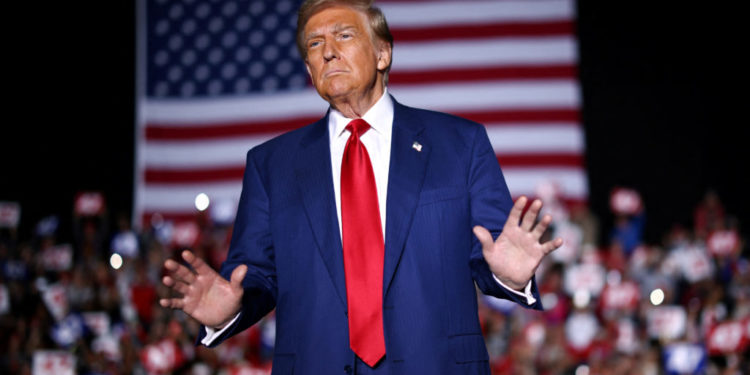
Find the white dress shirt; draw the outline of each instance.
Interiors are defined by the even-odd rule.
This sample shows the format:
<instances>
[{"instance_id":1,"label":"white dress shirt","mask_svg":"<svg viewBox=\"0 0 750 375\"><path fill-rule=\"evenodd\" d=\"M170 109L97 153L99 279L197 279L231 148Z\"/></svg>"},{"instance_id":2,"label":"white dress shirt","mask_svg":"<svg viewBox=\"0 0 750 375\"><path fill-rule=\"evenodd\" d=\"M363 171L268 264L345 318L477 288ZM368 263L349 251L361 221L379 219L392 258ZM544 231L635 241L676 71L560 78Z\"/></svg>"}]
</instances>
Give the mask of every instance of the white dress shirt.
<instances>
[{"instance_id":1,"label":"white dress shirt","mask_svg":"<svg viewBox=\"0 0 750 375\"><path fill-rule=\"evenodd\" d=\"M394 115L394 109L393 102L386 89L383 96L361 117L372 127L359 138L367 150L373 169L376 185L382 230L385 239L386 210L387 192L392 132ZM341 224L341 196L340 181L341 165L346 144L350 134L346 127L352 119L347 118L338 110L331 108L328 117L328 124L334 192L340 233L342 229ZM222 329L217 331L210 327L206 327L206 335L201 341L204 345L208 345L223 334L225 330L233 325L239 316L239 312L233 320ZM503 284L498 278L493 275L496 281L507 290L524 297L529 305L534 304L536 300L531 293L532 281L528 283L523 292L517 291Z\"/></svg>"}]
</instances>

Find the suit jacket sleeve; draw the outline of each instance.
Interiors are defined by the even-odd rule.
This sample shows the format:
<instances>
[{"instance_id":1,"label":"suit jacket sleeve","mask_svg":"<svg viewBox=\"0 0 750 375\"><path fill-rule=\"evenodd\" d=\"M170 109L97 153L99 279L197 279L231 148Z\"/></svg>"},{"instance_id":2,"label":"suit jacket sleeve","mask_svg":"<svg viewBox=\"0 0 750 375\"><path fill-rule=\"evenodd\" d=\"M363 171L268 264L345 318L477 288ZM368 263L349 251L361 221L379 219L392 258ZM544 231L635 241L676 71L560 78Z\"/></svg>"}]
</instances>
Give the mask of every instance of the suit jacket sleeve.
<instances>
[{"instance_id":1,"label":"suit jacket sleeve","mask_svg":"<svg viewBox=\"0 0 750 375\"><path fill-rule=\"evenodd\" d=\"M472 218L472 226L481 225L488 229L492 234L494 239L498 237L506 221L513 202L501 171L495 152L490 143L485 129L481 125L476 133L472 151L472 159L469 177L469 189ZM497 283L493 277L488 265L484 258L479 241L472 235L471 265L473 278L482 292L488 295L511 300L525 307L542 310L542 307L535 279L532 277L532 293L536 300L535 304L529 305L524 297L514 294Z\"/></svg>"},{"instance_id":2,"label":"suit jacket sleeve","mask_svg":"<svg viewBox=\"0 0 750 375\"><path fill-rule=\"evenodd\" d=\"M269 212L269 199L262 180L262 176L253 150L248 152L242 191L240 198L229 251L227 258L222 265L220 273L225 279L230 280L231 272L238 266L245 263L248 267L248 272L243 282L244 292L242 300L240 315L234 325L225 331L222 336L213 341L209 346L214 347L233 335L249 327L258 321L275 307L277 294L276 272L273 243L270 229ZM198 339L198 343L205 335L205 331L202 326Z\"/></svg>"}]
</instances>

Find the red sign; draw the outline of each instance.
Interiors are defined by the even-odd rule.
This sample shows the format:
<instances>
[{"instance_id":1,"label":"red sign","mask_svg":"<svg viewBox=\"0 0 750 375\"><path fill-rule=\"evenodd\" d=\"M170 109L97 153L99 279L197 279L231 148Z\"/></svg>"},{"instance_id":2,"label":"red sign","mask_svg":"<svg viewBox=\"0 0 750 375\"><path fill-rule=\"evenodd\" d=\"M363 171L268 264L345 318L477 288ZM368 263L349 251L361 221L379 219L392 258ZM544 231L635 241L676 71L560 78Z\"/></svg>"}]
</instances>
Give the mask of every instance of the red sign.
<instances>
[{"instance_id":1,"label":"red sign","mask_svg":"<svg viewBox=\"0 0 750 375\"><path fill-rule=\"evenodd\" d=\"M718 354L728 354L741 352L748 345L748 338L745 333L746 323L739 321L729 321L717 325L710 330L707 336L707 346L709 353L713 355Z\"/></svg>"},{"instance_id":2,"label":"red sign","mask_svg":"<svg viewBox=\"0 0 750 375\"><path fill-rule=\"evenodd\" d=\"M606 310L615 310L634 311L638 306L640 295L640 291L636 283L631 281L627 281L614 285L608 285L602 293L601 300L602 307Z\"/></svg>"},{"instance_id":3,"label":"red sign","mask_svg":"<svg viewBox=\"0 0 750 375\"><path fill-rule=\"evenodd\" d=\"M156 343L147 346L142 349L140 353L140 358L144 366L149 374L167 374L181 365L184 361L184 356L174 340L170 339L164 339Z\"/></svg>"}]
</instances>

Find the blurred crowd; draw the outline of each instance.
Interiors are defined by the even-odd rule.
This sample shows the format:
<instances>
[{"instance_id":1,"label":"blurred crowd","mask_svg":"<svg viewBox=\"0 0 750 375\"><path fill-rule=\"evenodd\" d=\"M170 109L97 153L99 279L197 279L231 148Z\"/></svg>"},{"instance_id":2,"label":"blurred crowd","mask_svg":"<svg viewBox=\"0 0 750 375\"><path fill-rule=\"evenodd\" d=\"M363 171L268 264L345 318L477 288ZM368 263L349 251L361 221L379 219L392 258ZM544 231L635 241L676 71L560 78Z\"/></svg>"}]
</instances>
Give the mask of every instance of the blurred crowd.
<instances>
[{"instance_id":1,"label":"blurred crowd","mask_svg":"<svg viewBox=\"0 0 750 375\"><path fill-rule=\"evenodd\" d=\"M643 237L647 210L638 192L627 188L613 189L610 204L615 225L600 234L600 222L585 205L561 201L551 185L538 191L545 204L544 210L555 218L547 236L562 237L566 243L544 261L536 275L545 312L535 312L479 293L480 317L494 374L750 374L750 263L738 222L723 208L720 198L710 191L696 208L692 227L674 226L659 243L645 243ZM57 217L40 218L30 238L19 238L16 228L21 207L11 202L0 202L0 338L0 373L7 374L270 374L275 329L273 313L257 324L214 349L194 345L199 326L182 312L161 308L157 301L171 293L160 283L166 258L177 259L181 250L190 249L218 269L227 252L232 228L231 210L207 209L188 221L173 222L157 215L149 218L141 230L134 230L126 216L109 217L102 194L93 192L76 196L72 228L61 228ZM73 231L70 244L58 240L61 231Z\"/></svg>"}]
</instances>

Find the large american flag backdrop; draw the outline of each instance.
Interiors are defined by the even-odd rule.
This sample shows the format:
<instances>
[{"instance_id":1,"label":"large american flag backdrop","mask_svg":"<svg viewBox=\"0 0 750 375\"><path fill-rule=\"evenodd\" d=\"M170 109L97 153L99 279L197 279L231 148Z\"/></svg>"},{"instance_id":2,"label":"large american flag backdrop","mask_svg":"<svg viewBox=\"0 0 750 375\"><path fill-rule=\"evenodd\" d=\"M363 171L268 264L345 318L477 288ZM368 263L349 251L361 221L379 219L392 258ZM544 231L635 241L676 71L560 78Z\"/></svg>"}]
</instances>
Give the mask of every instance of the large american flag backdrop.
<instances>
[{"instance_id":1,"label":"large american flag backdrop","mask_svg":"<svg viewBox=\"0 0 750 375\"><path fill-rule=\"evenodd\" d=\"M195 216L195 196L205 192L212 202L238 202L246 154L249 149L281 133L310 123L322 117L328 107L311 85L295 47L296 13L300 0L228 0L208 1L186 0L140 0L138 11L138 91L134 215L138 223L156 213L177 221ZM565 200L586 201L588 192L583 156L584 138L580 120L580 91L577 79L577 49L574 0L535 0L527 1L385 1L377 3L385 13L395 39L389 90L402 104L453 113L485 125L513 196L536 194L539 184L553 182Z\"/></svg>"}]
</instances>

